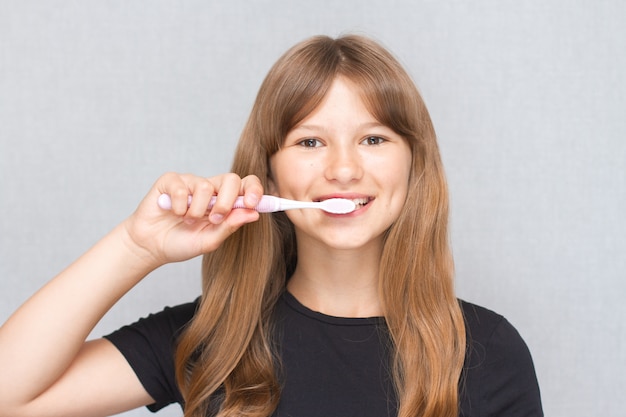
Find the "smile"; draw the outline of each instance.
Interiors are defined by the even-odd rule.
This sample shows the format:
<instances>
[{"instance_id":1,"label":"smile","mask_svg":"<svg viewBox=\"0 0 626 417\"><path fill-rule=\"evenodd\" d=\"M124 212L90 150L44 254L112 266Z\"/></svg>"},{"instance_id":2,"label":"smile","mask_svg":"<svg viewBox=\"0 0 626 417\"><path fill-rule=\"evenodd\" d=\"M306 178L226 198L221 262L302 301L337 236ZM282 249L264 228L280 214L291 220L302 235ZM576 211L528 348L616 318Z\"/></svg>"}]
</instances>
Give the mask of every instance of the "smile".
<instances>
[{"instance_id":1,"label":"smile","mask_svg":"<svg viewBox=\"0 0 626 417\"><path fill-rule=\"evenodd\" d=\"M371 200L370 198L358 198L356 199L351 199L351 201L353 201L356 206L356 209L362 208L364 206L368 204Z\"/></svg>"},{"instance_id":2,"label":"smile","mask_svg":"<svg viewBox=\"0 0 626 417\"><path fill-rule=\"evenodd\" d=\"M365 197L351 198L347 196L335 195L334 196L330 196L314 200L315 201L323 201L332 198L336 198L345 199L351 201L355 204L355 210L357 210L365 206L375 198L369 197Z\"/></svg>"}]
</instances>

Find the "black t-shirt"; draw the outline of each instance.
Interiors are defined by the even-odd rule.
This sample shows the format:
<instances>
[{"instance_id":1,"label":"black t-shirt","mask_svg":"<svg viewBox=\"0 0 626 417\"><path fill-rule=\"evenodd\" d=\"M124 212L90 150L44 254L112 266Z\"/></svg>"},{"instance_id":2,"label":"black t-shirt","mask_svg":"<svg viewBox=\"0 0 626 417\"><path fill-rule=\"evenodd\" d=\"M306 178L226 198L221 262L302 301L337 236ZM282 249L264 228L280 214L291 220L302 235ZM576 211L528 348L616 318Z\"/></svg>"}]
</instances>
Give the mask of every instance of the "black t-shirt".
<instances>
[{"instance_id":1,"label":"black t-shirt","mask_svg":"<svg viewBox=\"0 0 626 417\"><path fill-rule=\"evenodd\" d=\"M311 310L302 305L286 291L276 306L276 337L281 364L280 376L283 387L279 405L274 417L370 417L393 416L397 414L397 404L389 369L390 360L389 343L384 318L343 318L328 316ZM500 315L478 306L460 301L465 318L468 345L463 372L459 383L460 405L460 417L543 417L538 385L531 357L526 345L514 327ZM106 336L124 355L147 391L155 401L148 409L156 411L172 403L184 404L176 384L174 370L174 349L176 338L195 313L197 301L164 310Z\"/></svg>"}]
</instances>

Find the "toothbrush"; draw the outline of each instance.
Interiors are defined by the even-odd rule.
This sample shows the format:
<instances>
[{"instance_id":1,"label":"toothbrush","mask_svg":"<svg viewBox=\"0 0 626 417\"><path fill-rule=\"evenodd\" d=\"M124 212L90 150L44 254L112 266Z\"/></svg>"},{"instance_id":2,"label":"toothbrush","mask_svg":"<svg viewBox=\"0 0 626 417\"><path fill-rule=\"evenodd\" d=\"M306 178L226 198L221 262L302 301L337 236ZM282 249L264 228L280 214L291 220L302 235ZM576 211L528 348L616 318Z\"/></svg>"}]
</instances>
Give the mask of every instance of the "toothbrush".
<instances>
[{"instance_id":1,"label":"toothbrush","mask_svg":"<svg viewBox=\"0 0 626 417\"><path fill-rule=\"evenodd\" d=\"M356 204L350 200L338 198L333 198L318 202L308 202L291 200L268 195L264 195L254 209L258 212L262 213L266 213L296 209L315 208L323 210L330 213L339 214L346 214L356 210ZM171 200L169 195L165 194L161 194L157 201L158 205L163 209L167 210L171 209ZM243 197L239 196L235 202L232 208L246 208L243 203ZM212 208L217 198L213 196L209 203L208 209ZM188 205L191 205L192 196L188 196Z\"/></svg>"}]
</instances>

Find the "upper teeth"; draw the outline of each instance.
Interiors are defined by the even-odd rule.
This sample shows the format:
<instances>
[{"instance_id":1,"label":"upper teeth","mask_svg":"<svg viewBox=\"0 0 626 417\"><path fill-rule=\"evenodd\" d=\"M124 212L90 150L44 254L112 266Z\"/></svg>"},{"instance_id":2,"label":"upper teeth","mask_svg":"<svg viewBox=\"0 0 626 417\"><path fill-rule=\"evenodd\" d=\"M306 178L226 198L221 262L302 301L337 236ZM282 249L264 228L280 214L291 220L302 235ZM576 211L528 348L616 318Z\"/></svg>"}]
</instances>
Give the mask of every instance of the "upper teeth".
<instances>
[{"instance_id":1,"label":"upper teeth","mask_svg":"<svg viewBox=\"0 0 626 417\"><path fill-rule=\"evenodd\" d=\"M352 200L355 204L355 205L359 206L360 205L364 205L368 203L368 198L359 198L355 199L352 199Z\"/></svg>"}]
</instances>

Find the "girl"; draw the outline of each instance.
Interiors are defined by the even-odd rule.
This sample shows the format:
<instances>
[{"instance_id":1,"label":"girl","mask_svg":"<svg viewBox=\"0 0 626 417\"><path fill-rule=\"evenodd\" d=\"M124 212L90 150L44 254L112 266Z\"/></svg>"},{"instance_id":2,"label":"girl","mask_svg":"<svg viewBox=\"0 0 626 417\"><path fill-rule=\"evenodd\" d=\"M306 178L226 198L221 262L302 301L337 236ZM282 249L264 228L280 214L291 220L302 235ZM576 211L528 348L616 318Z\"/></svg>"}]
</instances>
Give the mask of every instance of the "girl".
<instances>
[{"instance_id":1,"label":"girl","mask_svg":"<svg viewBox=\"0 0 626 417\"><path fill-rule=\"evenodd\" d=\"M453 265L447 238L448 204L447 189L432 123L416 87L397 61L381 45L363 37L347 36L337 39L316 36L293 47L274 65L263 83L236 152L231 173L209 179L169 173L159 179L132 215L25 303L0 329L0 416L105 416L147 404L153 412L174 401L183 405L185 417L222 416L438 416L542 416L540 397L530 353L514 328L498 314L456 299L453 288ZM189 259L204 253L202 296L194 302L165 310L98 340L83 342L92 328L115 302L154 269L166 263ZM304 201L321 201L336 197L354 200L356 211L339 215L311 209L260 215L253 209L263 193ZM171 195L172 210L162 210L155 202L162 193ZM231 209L237 196L243 196L246 209ZM210 197L217 195L217 203L207 211Z\"/></svg>"}]
</instances>

